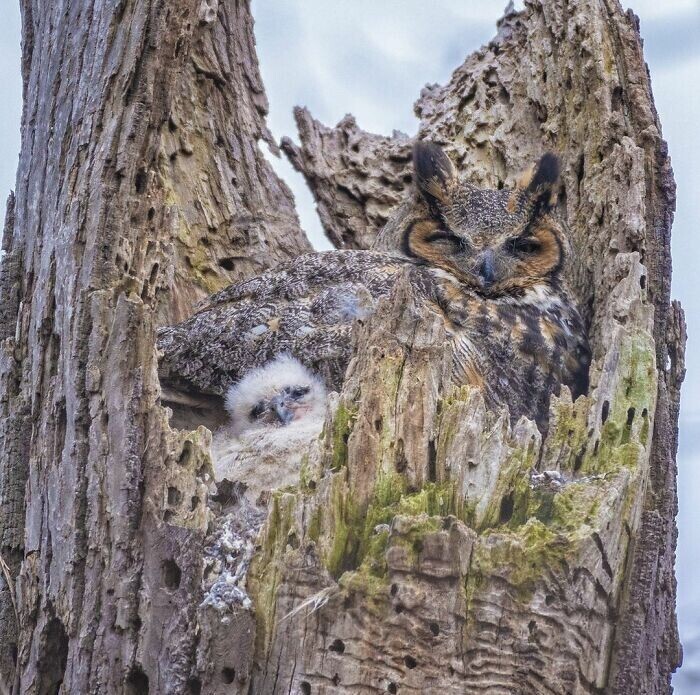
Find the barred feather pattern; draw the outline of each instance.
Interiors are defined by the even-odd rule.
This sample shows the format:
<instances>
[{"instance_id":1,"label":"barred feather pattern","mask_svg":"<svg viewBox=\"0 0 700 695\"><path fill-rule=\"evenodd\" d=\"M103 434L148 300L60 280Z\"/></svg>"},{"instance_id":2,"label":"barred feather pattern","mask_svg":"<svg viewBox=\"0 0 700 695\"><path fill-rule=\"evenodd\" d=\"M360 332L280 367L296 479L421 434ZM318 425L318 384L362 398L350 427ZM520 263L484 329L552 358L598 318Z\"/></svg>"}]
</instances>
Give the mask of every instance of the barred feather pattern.
<instances>
[{"instance_id":1,"label":"barred feather pattern","mask_svg":"<svg viewBox=\"0 0 700 695\"><path fill-rule=\"evenodd\" d=\"M303 255L262 275L231 286L212 296L201 310L183 323L159 330L158 345L163 354L160 364L161 380L177 388L221 395L251 369L261 366L281 353L288 353L321 376L330 388L340 388L350 354L350 333L353 321L367 316L373 312L379 300L388 295L399 273L408 266L415 265L410 260L394 254L365 251L330 251Z\"/></svg>"},{"instance_id":2,"label":"barred feather pattern","mask_svg":"<svg viewBox=\"0 0 700 695\"><path fill-rule=\"evenodd\" d=\"M588 372L591 356L583 320L567 289L559 283L536 285L517 295L485 298L475 293L460 291L459 282L444 280L437 286L437 301L452 328L453 344L453 380L456 385L471 384L481 388L488 406L495 408L507 404L513 422L522 416L533 419L542 430L546 430L550 396L558 393L562 384L568 386L574 398L588 391Z\"/></svg>"}]
</instances>

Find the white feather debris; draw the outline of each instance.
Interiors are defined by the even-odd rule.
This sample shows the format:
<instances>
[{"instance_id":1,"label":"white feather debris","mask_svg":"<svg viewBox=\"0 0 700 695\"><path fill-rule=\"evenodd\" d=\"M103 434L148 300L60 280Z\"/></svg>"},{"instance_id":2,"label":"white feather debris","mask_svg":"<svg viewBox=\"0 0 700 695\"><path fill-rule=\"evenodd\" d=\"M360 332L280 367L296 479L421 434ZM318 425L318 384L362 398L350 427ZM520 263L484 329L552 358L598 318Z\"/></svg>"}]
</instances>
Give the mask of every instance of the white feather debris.
<instances>
[{"instance_id":1,"label":"white feather debris","mask_svg":"<svg viewBox=\"0 0 700 695\"><path fill-rule=\"evenodd\" d=\"M220 613L228 613L233 606L240 606L247 610L252 609L252 602L247 593L246 586L247 573L255 548L256 539L265 517L264 511L251 504L235 486L220 486L231 491L230 496L226 501L224 512L216 518L206 540L204 575L204 591L203 606L212 606Z\"/></svg>"},{"instance_id":2,"label":"white feather debris","mask_svg":"<svg viewBox=\"0 0 700 695\"><path fill-rule=\"evenodd\" d=\"M605 478L606 473L577 477L573 475L567 475L557 470L548 470L540 472L533 468L530 473L530 489L547 489L553 492L558 492L567 485L574 483L586 483Z\"/></svg>"}]
</instances>

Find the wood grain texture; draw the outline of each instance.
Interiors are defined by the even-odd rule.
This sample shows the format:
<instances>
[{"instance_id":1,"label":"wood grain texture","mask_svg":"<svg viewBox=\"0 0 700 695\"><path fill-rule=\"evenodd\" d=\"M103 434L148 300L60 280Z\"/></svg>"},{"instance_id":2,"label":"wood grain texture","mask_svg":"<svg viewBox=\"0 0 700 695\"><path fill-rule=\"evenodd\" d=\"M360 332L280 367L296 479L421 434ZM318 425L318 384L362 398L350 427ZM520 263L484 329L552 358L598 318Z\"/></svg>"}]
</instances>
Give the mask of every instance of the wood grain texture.
<instances>
[{"instance_id":1,"label":"wood grain texture","mask_svg":"<svg viewBox=\"0 0 700 695\"><path fill-rule=\"evenodd\" d=\"M1 669L9 683L15 662L19 693L66 692L187 692L197 684L192 667L198 640L194 626L201 575L208 470L208 432L172 432L160 404L154 343L157 325L189 316L197 301L232 281L242 279L311 248L300 229L289 190L275 175L257 145L271 140L264 122L267 104L258 69L248 2L130 0L47 2L22 1L24 103L21 150L15 198L11 198L3 246L0 381L0 549L15 576L20 615L19 631L10 612L7 587L0 592Z\"/></svg>"}]
</instances>

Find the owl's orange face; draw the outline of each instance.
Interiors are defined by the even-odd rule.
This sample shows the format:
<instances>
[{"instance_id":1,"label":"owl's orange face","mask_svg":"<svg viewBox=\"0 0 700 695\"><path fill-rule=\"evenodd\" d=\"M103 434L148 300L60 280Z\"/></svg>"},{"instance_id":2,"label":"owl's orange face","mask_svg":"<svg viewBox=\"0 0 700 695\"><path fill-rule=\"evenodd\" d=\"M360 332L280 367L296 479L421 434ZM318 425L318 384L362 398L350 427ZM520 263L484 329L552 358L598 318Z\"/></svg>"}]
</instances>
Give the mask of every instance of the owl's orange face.
<instances>
[{"instance_id":1,"label":"owl's orange face","mask_svg":"<svg viewBox=\"0 0 700 695\"><path fill-rule=\"evenodd\" d=\"M430 215L414 224L407 232L404 244L408 254L449 272L481 294L491 296L514 294L539 284L552 282L558 275L567 253L567 245L563 227L552 213L553 193L558 180L558 163L554 155L545 155L534 169L512 191L480 189L457 178L447 157L437 146L419 142L414 152L414 163L417 184L429 207Z\"/></svg>"}]
</instances>

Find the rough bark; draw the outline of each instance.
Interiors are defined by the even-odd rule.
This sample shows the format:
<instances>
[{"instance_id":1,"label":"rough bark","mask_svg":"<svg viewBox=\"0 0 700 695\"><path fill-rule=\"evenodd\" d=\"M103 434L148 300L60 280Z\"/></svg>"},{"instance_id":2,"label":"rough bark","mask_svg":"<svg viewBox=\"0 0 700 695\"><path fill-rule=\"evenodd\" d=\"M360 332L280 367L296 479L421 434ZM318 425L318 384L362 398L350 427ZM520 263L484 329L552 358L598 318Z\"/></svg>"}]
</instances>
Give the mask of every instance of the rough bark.
<instances>
[{"instance_id":1,"label":"rough bark","mask_svg":"<svg viewBox=\"0 0 700 695\"><path fill-rule=\"evenodd\" d=\"M636 20L613 0L535 0L501 21L495 41L468 58L445 87L427 87L417 105L422 133L446 145L459 169L489 186L507 182L549 148L564 160L561 211L569 225L577 261L568 272L590 319L594 355L591 395L572 404L566 393L553 402L547 440L525 419L511 428L507 412L487 413L479 393L450 384L443 324L403 286L354 336L356 352L340 397L332 399L322 437L312 444L297 486L274 492L248 579L254 611L227 599L209 602L204 555L231 507L221 486L210 503L209 432L172 430L161 404L153 343L156 325L184 317L205 293L309 248L298 227L288 191L260 156L255 143L267 136L248 2L121 0L111 6L79 0L47 6L26 0L23 6L25 104L17 195L8 204L0 294L0 550L16 580L21 629L17 633L7 586L0 583L1 670L10 682L15 656L19 693L71 692L344 693L385 692L666 693L679 653L674 611L675 447L685 331L681 309L669 304L673 180L644 65ZM408 186L408 144L404 137L365 136L349 117L333 132L301 112L302 146L283 145L315 191L329 236L344 247L366 246L387 221L378 245L394 247L411 205L390 212Z\"/></svg>"},{"instance_id":2,"label":"rough bark","mask_svg":"<svg viewBox=\"0 0 700 695\"><path fill-rule=\"evenodd\" d=\"M411 142L407 135L396 131L391 138L367 134L361 130L352 116L348 115L333 129L327 128L312 118L308 109L297 107L294 112L302 147L296 146L290 138L282 138L281 147L296 170L304 175L315 197L318 213L327 236L336 248L371 248L379 228L387 222L393 210L411 189Z\"/></svg>"},{"instance_id":3,"label":"rough bark","mask_svg":"<svg viewBox=\"0 0 700 695\"><path fill-rule=\"evenodd\" d=\"M196 611L201 582L208 468L207 431L174 433L160 404L153 333L159 324L187 317L198 300L231 281L241 279L310 248L299 227L291 194L258 151L258 140L271 141L264 119L267 105L257 66L249 3L241 1L193 0L179 3L75 0L59 3L22 0L24 107L16 199L10 199L0 293L0 530L0 550L16 580L20 626L17 632L5 584L0 595L1 670L8 682L16 660L19 693L66 692L196 692L198 680L192 667L197 646Z\"/></svg>"}]
</instances>

